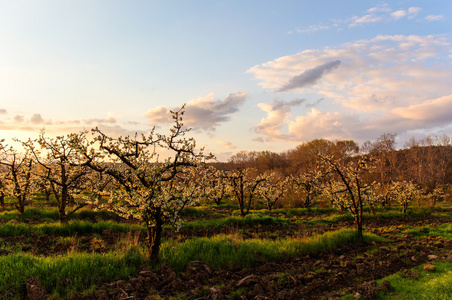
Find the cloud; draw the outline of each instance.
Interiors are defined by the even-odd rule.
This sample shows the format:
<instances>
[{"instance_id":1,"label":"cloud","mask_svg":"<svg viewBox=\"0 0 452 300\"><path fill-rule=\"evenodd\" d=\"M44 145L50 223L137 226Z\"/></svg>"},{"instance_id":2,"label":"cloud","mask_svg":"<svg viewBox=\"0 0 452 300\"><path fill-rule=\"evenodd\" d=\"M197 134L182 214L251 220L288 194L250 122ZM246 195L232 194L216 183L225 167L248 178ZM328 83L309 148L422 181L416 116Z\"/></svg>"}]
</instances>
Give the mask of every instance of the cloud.
<instances>
[{"instance_id":1,"label":"cloud","mask_svg":"<svg viewBox=\"0 0 452 300\"><path fill-rule=\"evenodd\" d=\"M237 147L231 143L226 141L217 141L215 142L216 144L228 149L232 150L237 149Z\"/></svg>"},{"instance_id":2,"label":"cloud","mask_svg":"<svg viewBox=\"0 0 452 300\"><path fill-rule=\"evenodd\" d=\"M410 7L408 10L408 17L411 18L415 17L422 9L418 7Z\"/></svg>"},{"instance_id":3,"label":"cloud","mask_svg":"<svg viewBox=\"0 0 452 300\"><path fill-rule=\"evenodd\" d=\"M7 110L5 109L0 109L0 115L4 115L7 114Z\"/></svg>"},{"instance_id":4,"label":"cloud","mask_svg":"<svg viewBox=\"0 0 452 300\"><path fill-rule=\"evenodd\" d=\"M24 116L20 115L16 115L14 118L14 120L16 123L20 123L24 122Z\"/></svg>"},{"instance_id":5,"label":"cloud","mask_svg":"<svg viewBox=\"0 0 452 300\"><path fill-rule=\"evenodd\" d=\"M407 15L407 12L404 10L397 10L399 11L392 12L391 15L392 16L396 19L402 18L403 17Z\"/></svg>"},{"instance_id":6,"label":"cloud","mask_svg":"<svg viewBox=\"0 0 452 300\"><path fill-rule=\"evenodd\" d=\"M113 124L117 122L116 118L110 116L106 118L96 118L84 119L83 122L89 125L94 124L101 124L108 123Z\"/></svg>"},{"instance_id":7,"label":"cloud","mask_svg":"<svg viewBox=\"0 0 452 300\"><path fill-rule=\"evenodd\" d=\"M283 137L282 126L290 116L292 106L297 106L301 104L306 100L302 99L297 99L289 102L283 101L274 101L273 104L263 103L259 103L258 106L260 109L267 113L266 117L261 119L259 123L254 128L255 132L260 134L264 134L271 137L276 136Z\"/></svg>"},{"instance_id":8,"label":"cloud","mask_svg":"<svg viewBox=\"0 0 452 300\"><path fill-rule=\"evenodd\" d=\"M425 19L428 21L439 21L444 20L444 16L442 15L428 15Z\"/></svg>"},{"instance_id":9,"label":"cloud","mask_svg":"<svg viewBox=\"0 0 452 300\"><path fill-rule=\"evenodd\" d=\"M311 25L306 28L302 29L296 29L296 32L301 33L311 33L319 31L324 30L330 29L330 26L326 25L318 24L316 25ZM291 30L289 33L293 33Z\"/></svg>"},{"instance_id":10,"label":"cloud","mask_svg":"<svg viewBox=\"0 0 452 300\"><path fill-rule=\"evenodd\" d=\"M331 61L317 66L311 69L306 70L299 75L292 77L287 84L283 85L277 92L282 92L289 91L294 89L301 88L314 85L323 75L333 70L339 66L341 62L340 60L334 60L336 61Z\"/></svg>"},{"instance_id":11,"label":"cloud","mask_svg":"<svg viewBox=\"0 0 452 300\"><path fill-rule=\"evenodd\" d=\"M223 100L214 99L212 95L191 100L186 104L185 113L183 117L183 123L195 130L214 131L216 127L230 120L232 114L236 113L241 105L244 103L247 95L246 93L235 93L229 95ZM171 124L173 121L169 112L170 108L160 106L153 109L148 110L144 115L148 120L150 124ZM178 109L171 108L173 111Z\"/></svg>"},{"instance_id":12,"label":"cloud","mask_svg":"<svg viewBox=\"0 0 452 300\"><path fill-rule=\"evenodd\" d=\"M292 55L285 56L253 67L248 70L259 80L262 87L274 90L285 88L296 96L302 92L297 88L308 82L312 83L306 91L311 95L316 94L322 99L322 108L328 107L331 111L319 109L312 109L307 113L293 117L290 105L282 105L279 109L275 104L260 103L258 107L267 113L254 130L266 139L276 139L296 141L322 137L331 138L368 137L377 132L402 132L452 125L452 118L446 113L452 111L452 66L452 48L448 39L441 35L418 36L414 35L402 35L386 36L380 35L372 39L346 43L333 48L311 49ZM341 61L340 67L331 72L316 72L317 76L311 75L312 81L304 80L301 75L305 76L312 70L323 71L319 66L327 66L336 61Z\"/></svg>"},{"instance_id":13,"label":"cloud","mask_svg":"<svg viewBox=\"0 0 452 300\"><path fill-rule=\"evenodd\" d=\"M45 123L45 122L41 116L40 114L35 114L31 117L30 121L32 121L30 122L36 125L38 124L42 124Z\"/></svg>"},{"instance_id":14,"label":"cloud","mask_svg":"<svg viewBox=\"0 0 452 300\"><path fill-rule=\"evenodd\" d=\"M100 127L105 129L106 133L110 134L115 137L121 135L134 135L137 130L129 130L118 125L114 125L117 121L114 117L110 116L106 118L97 118L81 120L67 120L63 121L59 120L53 121L44 119L41 114L36 113L29 116L17 115L12 118L4 117L0 122L0 130L9 131L8 136L17 135L21 135L23 139L26 134L38 135L41 129L45 128L46 132L53 136L60 135L64 135L77 132L95 127Z\"/></svg>"},{"instance_id":15,"label":"cloud","mask_svg":"<svg viewBox=\"0 0 452 300\"><path fill-rule=\"evenodd\" d=\"M419 7L410 7L406 9L401 9L393 11L385 2L384 4L367 9L362 15L351 16L345 19L331 19L329 23L322 23L308 26L300 29L300 28L287 32L290 34L294 32L301 33L313 33L321 30L336 29L337 31L341 31L347 28L351 29L358 26L363 26L374 23L383 22L393 22L403 18L414 19L422 9Z\"/></svg>"},{"instance_id":16,"label":"cloud","mask_svg":"<svg viewBox=\"0 0 452 300\"><path fill-rule=\"evenodd\" d=\"M429 99L421 103L413 105L409 105L408 107L399 107L392 110L393 113L402 117L408 119L419 121L426 121L432 124L438 123L436 124L452 123L452 114L450 113L452 110L452 94L448 95L434 99Z\"/></svg>"}]
</instances>

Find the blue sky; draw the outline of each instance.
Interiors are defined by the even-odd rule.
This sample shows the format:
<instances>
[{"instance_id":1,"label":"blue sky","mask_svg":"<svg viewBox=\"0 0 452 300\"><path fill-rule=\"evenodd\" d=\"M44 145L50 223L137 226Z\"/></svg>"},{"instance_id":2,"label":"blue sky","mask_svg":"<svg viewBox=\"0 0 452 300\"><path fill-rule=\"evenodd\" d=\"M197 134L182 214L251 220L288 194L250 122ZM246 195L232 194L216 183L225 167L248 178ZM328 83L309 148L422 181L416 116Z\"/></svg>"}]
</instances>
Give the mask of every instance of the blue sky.
<instances>
[{"instance_id":1,"label":"blue sky","mask_svg":"<svg viewBox=\"0 0 452 300\"><path fill-rule=\"evenodd\" d=\"M164 134L170 123L168 111L187 103L185 122L200 146L204 146L222 160L241 150L269 150L279 152L294 148L297 144L317 138L338 139L352 139L359 143L376 139L381 133L397 133L399 148L411 136L452 134L452 71L451 22L452 0L414 1L243 1L115 1L60 1L18 1L0 1L0 130L3 138L36 138L43 127L50 136L98 127L112 135L124 135L147 131L154 125Z\"/></svg>"}]
</instances>

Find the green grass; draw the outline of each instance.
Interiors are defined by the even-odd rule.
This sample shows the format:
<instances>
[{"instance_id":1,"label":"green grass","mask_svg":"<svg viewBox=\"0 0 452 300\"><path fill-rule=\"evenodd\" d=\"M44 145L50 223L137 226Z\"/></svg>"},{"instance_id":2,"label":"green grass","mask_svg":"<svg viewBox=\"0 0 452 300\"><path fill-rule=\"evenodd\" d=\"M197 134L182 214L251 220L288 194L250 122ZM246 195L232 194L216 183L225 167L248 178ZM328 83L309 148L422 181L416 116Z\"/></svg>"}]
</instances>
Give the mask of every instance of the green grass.
<instances>
[{"instance_id":1,"label":"green grass","mask_svg":"<svg viewBox=\"0 0 452 300\"><path fill-rule=\"evenodd\" d=\"M337 231L327 233L302 240L296 239L269 240L263 239L243 239L235 235L221 235L210 238L195 238L179 243L173 240L163 243L161 249L161 256L162 260L167 262L169 266L178 271L183 270L191 260L200 260L212 267L220 269L229 268L239 268L248 267L260 262L264 262L273 260L290 258L309 253L316 253L333 249L346 244L361 242L356 231L351 229L342 229ZM365 241L381 240L381 238L369 234L365 234Z\"/></svg>"},{"instance_id":2,"label":"green grass","mask_svg":"<svg viewBox=\"0 0 452 300\"><path fill-rule=\"evenodd\" d=\"M380 292L375 299L409 299L442 300L451 299L452 291L452 262L438 262L440 261L434 263L436 269L433 271L424 271L422 265L413 270L419 274L415 279L411 279L404 277L399 274L394 274L383 279L391 282L391 294ZM381 280L377 283L381 283Z\"/></svg>"},{"instance_id":3,"label":"green grass","mask_svg":"<svg viewBox=\"0 0 452 300\"><path fill-rule=\"evenodd\" d=\"M57 208L47 208L26 207L24 214L20 214L17 210L13 210L0 213L0 219L3 220L15 220L13 219L22 220L31 219L36 216L42 219L47 220L53 220L55 221L59 220L59 217ZM115 213L104 210L95 211L88 209L82 209L67 217L71 220L77 219L82 220L94 220L98 219L107 220L114 220L118 221L119 217Z\"/></svg>"},{"instance_id":4,"label":"green grass","mask_svg":"<svg viewBox=\"0 0 452 300\"><path fill-rule=\"evenodd\" d=\"M136 275L138 267L144 263L144 256L134 248L130 248L128 252L122 253L114 252L103 254L92 254L80 253L49 257L38 257L28 254L17 254L5 256L0 256L0 299L25 299L25 281L32 276L36 276L43 284L49 294L56 297L62 297L76 293L80 293L90 287L102 285L102 283L111 282L122 279L126 279L132 276Z\"/></svg>"},{"instance_id":5,"label":"green grass","mask_svg":"<svg viewBox=\"0 0 452 300\"><path fill-rule=\"evenodd\" d=\"M405 232L411 234L415 236L427 236L431 235L436 236L441 236L448 239L452 240L452 224L450 223L446 223L435 227L429 226L424 226L416 228L406 230Z\"/></svg>"},{"instance_id":6,"label":"green grass","mask_svg":"<svg viewBox=\"0 0 452 300\"><path fill-rule=\"evenodd\" d=\"M45 223L36 225L32 225L19 223L15 224L13 223L7 223L0 226L0 237L26 236L30 236L31 234L42 235L71 236L76 234L83 235L94 233L100 234L105 230L113 230L117 232L126 232L140 230L144 230L144 226L136 225L120 224L109 221L102 221L94 224L87 221L71 221L65 224L55 223Z\"/></svg>"},{"instance_id":7,"label":"green grass","mask_svg":"<svg viewBox=\"0 0 452 300\"><path fill-rule=\"evenodd\" d=\"M223 218L203 220L199 220L188 222L183 223L183 227L191 230L199 228L205 229L214 227L219 228L225 226L243 226L250 225L248 226L261 225L288 225L290 220L283 218L267 216L259 214L249 214L244 217L234 216Z\"/></svg>"}]
</instances>

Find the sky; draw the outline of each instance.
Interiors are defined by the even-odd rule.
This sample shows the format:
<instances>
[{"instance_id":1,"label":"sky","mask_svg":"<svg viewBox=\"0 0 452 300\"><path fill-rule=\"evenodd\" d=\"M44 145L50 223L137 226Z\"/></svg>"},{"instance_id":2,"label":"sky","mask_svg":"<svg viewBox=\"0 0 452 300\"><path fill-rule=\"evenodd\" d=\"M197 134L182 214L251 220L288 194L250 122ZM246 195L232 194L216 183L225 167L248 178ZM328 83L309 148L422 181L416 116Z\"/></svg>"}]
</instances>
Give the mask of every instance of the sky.
<instances>
[{"instance_id":1,"label":"sky","mask_svg":"<svg viewBox=\"0 0 452 300\"><path fill-rule=\"evenodd\" d=\"M0 0L0 137L9 142L13 137L21 139L37 138L43 128L49 137L98 127L111 136L132 135L136 132L148 133L154 126L157 132L167 134L172 122L169 110L176 110L185 104L184 124L200 146L215 154L218 160L225 161L238 151L288 151L301 143L320 138L335 140L351 139L359 144L377 139L383 133L397 134L397 146L401 147L411 137L452 135L452 0L339 1L335 0L310 1L306 0L269 1L265 0L165 0L160 1L78 0Z\"/></svg>"}]
</instances>

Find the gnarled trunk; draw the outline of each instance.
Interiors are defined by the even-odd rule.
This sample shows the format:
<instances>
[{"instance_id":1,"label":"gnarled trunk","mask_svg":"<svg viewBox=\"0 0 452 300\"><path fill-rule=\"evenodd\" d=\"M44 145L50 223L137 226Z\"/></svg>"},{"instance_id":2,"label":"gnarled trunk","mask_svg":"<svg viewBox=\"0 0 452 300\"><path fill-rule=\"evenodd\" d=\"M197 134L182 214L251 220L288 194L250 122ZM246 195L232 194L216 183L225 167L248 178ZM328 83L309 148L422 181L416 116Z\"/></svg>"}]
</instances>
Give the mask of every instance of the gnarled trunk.
<instances>
[{"instance_id":1,"label":"gnarled trunk","mask_svg":"<svg viewBox=\"0 0 452 300\"><path fill-rule=\"evenodd\" d=\"M161 237L163 229L163 222L161 214L161 209L159 208L156 213L155 218L155 224L151 225L147 225L147 233L148 255L148 259L153 262L157 262L159 259L159 253L161 242Z\"/></svg>"}]
</instances>

